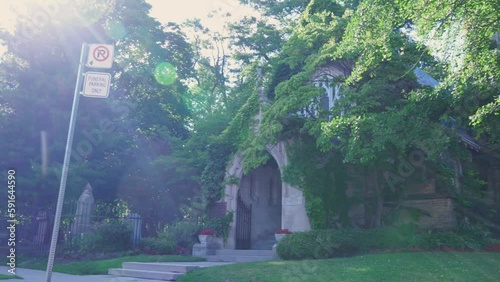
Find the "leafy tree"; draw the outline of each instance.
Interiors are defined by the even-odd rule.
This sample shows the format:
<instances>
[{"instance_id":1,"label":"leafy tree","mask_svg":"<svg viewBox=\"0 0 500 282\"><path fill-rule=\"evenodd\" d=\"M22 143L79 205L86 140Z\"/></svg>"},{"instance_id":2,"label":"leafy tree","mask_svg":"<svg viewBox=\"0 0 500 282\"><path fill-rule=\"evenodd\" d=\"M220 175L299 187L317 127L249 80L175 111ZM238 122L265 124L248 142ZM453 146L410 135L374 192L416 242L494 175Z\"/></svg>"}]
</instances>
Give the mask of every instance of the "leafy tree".
<instances>
[{"instance_id":1,"label":"leafy tree","mask_svg":"<svg viewBox=\"0 0 500 282\"><path fill-rule=\"evenodd\" d=\"M190 115L185 98L188 88L181 82L193 74L193 55L189 44L179 26L172 24L162 26L148 15L151 6L144 1L119 0L112 6L96 1L79 1L60 7L61 12L53 15L48 24L39 26L28 36L24 36L23 24L28 20L20 15L17 29L12 33L3 31L0 37L9 49L0 62L0 126L2 130L0 146L8 155L0 161L0 166L17 168L19 184L18 194L20 202L31 204L45 204L55 201L57 193L80 50L82 42L94 43L109 43L115 45L115 62L111 71L113 78L110 96L107 100L81 98L80 102L67 187L66 199L77 199L85 182L90 182L94 188L93 193L97 199L110 201L120 197L127 200L130 207L137 209L142 208L145 202L155 203L144 209L143 216L160 216L170 220L181 215L179 209L192 195L193 172L184 165L174 154L190 134L187 123ZM167 77L160 71L155 72L162 63L169 63L175 67L175 76ZM91 18L90 22L80 20Z\"/></svg>"},{"instance_id":2,"label":"leafy tree","mask_svg":"<svg viewBox=\"0 0 500 282\"><path fill-rule=\"evenodd\" d=\"M410 185L403 180L407 177L414 182L419 174L413 171L404 177L391 172L405 166L398 162L406 159L414 152L422 152L422 161L419 165L429 165L439 162L438 153L450 147L453 133L442 125L441 118L451 114L448 106L456 101L445 89L439 88L435 90L418 84L412 70L417 65L430 69L438 65L425 46L416 43L406 34L413 18L402 12L401 2L373 1L354 1L342 2L314 0L309 3L290 37L283 46L283 50L275 64L270 96L276 101L264 112L264 118L254 144L263 151L265 144L272 144L288 136L310 135L318 148L326 155L333 154L354 169L354 174L362 179L358 184L362 191L372 195L364 198L367 209L365 224L369 226L381 226L384 200L398 195L396 188L403 188ZM327 80L330 85L341 85L342 98L336 102L333 111L308 112L308 117L296 116L298 111L309 108L323 94L323 90L311 84L313 74L322 66L330 66L342 73ZM304 177L301 181L309 203L308 212L325 210L328 215L332 205L324 197L326 191L332 191L348 184L327 184L317 185L317 176ZM293 171L309 171L303 167L304 163L316 168L318 162L311 153L311 159L299 159L303 164L292 163L289 169ZM325 217L318 214L319 226L323 226ZM291 147L291 155L298 147L299 142ZM424 149L421 144L432 144ZM247 162L258 166L260 162Z\"/></svg>"}]
</instances>

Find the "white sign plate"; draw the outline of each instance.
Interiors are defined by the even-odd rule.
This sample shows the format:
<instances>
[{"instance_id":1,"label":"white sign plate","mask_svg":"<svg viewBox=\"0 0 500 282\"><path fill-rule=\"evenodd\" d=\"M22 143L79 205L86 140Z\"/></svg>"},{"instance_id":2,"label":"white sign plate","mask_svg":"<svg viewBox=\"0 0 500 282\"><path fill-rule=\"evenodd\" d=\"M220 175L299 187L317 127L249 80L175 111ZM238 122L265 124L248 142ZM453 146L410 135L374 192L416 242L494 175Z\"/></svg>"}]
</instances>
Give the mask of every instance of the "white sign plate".
<instances>
[{"instance_id":1,"label":"white sign plate","mask_svg":"<svg viewBox=\"0 0 500 282\"><path fill-rule=\"evenodd\" d=\"M103 68L107 69L111 68L113 63L114 49L114 45L102 44L90 44L88 49L88 53L86 66L92 68Z\"/></svg>"},{"instance_id":2,"label":"white sign plate","mask_svg":"<svg viewBox=\"0 0 500 282\"><path fill-rule=\"evenodd\" d=\"M86 72L83 87L83 95L87 97L100 98L107 98L109 94L110 83L111 81L111 76L109 73L93 72Z\"/></svg>"}]
</instances>

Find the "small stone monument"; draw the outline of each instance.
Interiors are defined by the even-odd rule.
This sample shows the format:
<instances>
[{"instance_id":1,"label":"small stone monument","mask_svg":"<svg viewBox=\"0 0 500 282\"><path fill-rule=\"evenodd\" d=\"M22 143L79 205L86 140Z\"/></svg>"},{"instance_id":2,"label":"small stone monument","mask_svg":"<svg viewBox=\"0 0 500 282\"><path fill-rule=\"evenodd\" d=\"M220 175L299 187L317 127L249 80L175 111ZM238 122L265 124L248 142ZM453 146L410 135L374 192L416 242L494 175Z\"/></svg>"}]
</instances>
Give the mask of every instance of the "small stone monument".
<instances>
[{"instance_id":1,"label":"small stone monument","mask_svg":"<svg viewBox=\"0 0 500 282\"><path fill-rule=\"evenodd\" d=\"M92 193L92 189L91 184L87 183L81 195L78 200L76 212L75 216L75 220L72 226L72 232L74 235L81 234L88 232L92 226L92 222L91 217L93 212L95 208L95 203L94 198Z\"/></svg>"}]
</instances>

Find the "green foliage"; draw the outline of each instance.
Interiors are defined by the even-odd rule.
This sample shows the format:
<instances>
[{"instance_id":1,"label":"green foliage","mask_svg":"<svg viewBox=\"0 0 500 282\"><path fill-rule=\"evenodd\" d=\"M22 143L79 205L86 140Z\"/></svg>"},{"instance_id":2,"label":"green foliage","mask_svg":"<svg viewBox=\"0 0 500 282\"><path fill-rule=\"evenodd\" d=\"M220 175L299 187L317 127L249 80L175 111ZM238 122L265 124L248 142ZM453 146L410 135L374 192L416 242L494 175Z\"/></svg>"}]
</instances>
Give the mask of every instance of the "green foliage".
<instances>
[{"instance_id":1,"label":"green foliage","mask_svg":"<svg viewBox=\"0 0 500 282\"><path fill-rule=\"evenodd\" d=\"M160 233L159 238L151 237L144 238L139 242L139 246L144 253L151 254L160 255L173 254L176 249L176 242L166 233Z\"/></svg>"},{"instance_id":2,"label":"green foliage","mask_svg":"<svg viewBox=\"0 0 500 282\"><path fill-rule=\"evenodd\" d=\"M481 131L493 141L496 110L494 85L498 85L498 47L490 42L493 34L500 29L496 20L493 29L489 23L496 17L479 10L479 1L473 1L471 14L465 14L466 3L430 3L439 11L424 19L420 16L427 13L425 1L341 1L311 1L279 54L272 63L273 70L267 96L274 98L273 104L263 108L263 119L257 136L244 143L248 154L244 154L246 169L260 165L264 158L259 152L265 151L265 144L274 144L279 140L294 140L287 149L291 157L290 165L285 172L285 179L304 191L306 207L313 228L332 227L336 216L345 223L349 202L345 200L346 184L332 182L349 167L361 173L361 177L383 175L400 156L408 156L409 152L421 151L425 157L425 165L436 169L428 171L442 183L452 183L453 175L443 170L442 152L447 151L457 144L456 132L442 124L450 115L458 118L456 125L468 126L465 121L479 108L485 119L479 114L473 117ZM454 27L466 33L468 50L462 49L467 55L462 68L452 69L452 61L435 58L426 39L416 42L409 35L410 30L417 33L443 34L443 29ZM321 67L333 68L339 73L327 78L327 83L334 86L341 84L342 99L335 101L335 109L303 117L296 113L312 105L321 106L317 102L324 93L323 89L312 86L313 74ZM382 207L385 200L401 194L379 176L375 184L376 193L381 199L364 199L373 202L373 206ZM446 78L439 87L433 88L418 84L413 71L416 66ZM464 189L477 190L484 182L479 181L476 170L465 170ZM305 148L316 146L323 155L323 159L318 157ZM488 0L485 8L497 16L498 9ZM329 167L329 158L343 160L339 165ZM466 23L473 23L481 32L477 35ZM474 66L476 74L465 67L468 63ZM309 152L299 156L293 150ZM333 205L334 200L346 205ZM366 189L361 179L360 189ZM414 176L406 182L415 182ZM455 19L455 10L460 17Z\"/></svg>"},{"instance_id":3,"label":"green foliage","mask_svg":"<svg viewBox=\"0 0 500 282\"><path fill-rule=\"evenodd\" d=\"M233 214L232 212L228 212L227 214L221 217L208 217L203 220L203 223L204 229L211 229L215 231L216 236L221 237L222 237L224 242L226 242L228 237L229 227L233 220Z\"/></svg>"},{"instance_id":4,"label":"green foliage","mask_svg":"<svg viewBox=\"0 0 500 282\"><path fill-rule=\"evenodd\" d=\"M2 133L0 148L9 153L0 162L0 167L16 167L23 188L18 195L20 200L29 205L49 204L55 200L60 176L78 62L82 42L115 44L115 54L113 68L109 70L113 77L110 98L102 100L80 98L79 108L66 192L66 198L77 199L81 193L81 188L90 181L96 199L109 201L120 198L137 208L140 203L149 202L148 211L140 214L145 217L162 215L168 222L179 216L179 210L193 191L184 187L199 187L199 183L192 180L192 171L182 171L184 167L177 164L178 171L167 167L160 169L164 159L174 151L170 143L171 135L184 140L189 136L188 123L189 112L184 98L187 90L179 80L169 86L163 86L156 81L152 73L156 65L167 60L176 67L179 79L186 79L192 75L193 67L192 49L182 31L173 24L163 25L148 15L151 7L146 1L119 0L110 2L95 0L50 4L41 2L35 5L28 5L31 15L18 15L14 32L0 31L0 40L8 49L0 60L0 126ZM24 25L35 12L46 19L38 24L27 34ZM41 132L46 138L46 146L41 147ZM114 25L124 30L121 34L115 34ZM15 135L19 142L12 141ZM54 13L47 12L54 7Z\"/></svg>"},{"instance_id":5,"label":"green foliage","mask_svg":"<svg viewBox=\"0 0 500 282\"><path fill-rule=\"evenodd\" d=\"M457 231L455 232L436 232L419 234L418 236L415 236L413 241L410 241L408 246L426 250L435 250L445 246L453 249L464 250L462 249L475 250L480 250L489 242L489 238L483 234L476 232L471 232Z\"/></svg>"},{"instance_id":6,"label":"green foliage","mask_svg":"<svg viewBox=\"0 0 500 282\"><path fill-rule=\"evenodd\" d=\"M209 206L217 201L222 197L226 167L230 157L234 150L232 145L225 140L219 140L211 143L208 148L208 158L209 160L207 165L203 171L201 178L202 195L205 205Z\"/></svg>"},{"instance_id":7,"label":"green foliage","mask_svg":"<svg viewBox=\"0 0 500 282\"><path fill-rule=\"evenodd\" d=\"M205 217L201 222L196 222L192 220L185 219L166 226L163 232L160 232L157 238L146 238L140 242L147 253L158 254L170 254L176 251L186 250L188 252L191 250L194 244L198 243L198 236L203 229L211 229L215 231L216 236L221 237L225 240L227 240L229 224L232 222L232 213L229 213L222 217L214 218Z\"/></svg>"},{"instance_id":8,"label":"green foliage","mask_svg":"<svg viewBox=\"0 0 500 282\"><path fill-rule=\"evenodd\" d=\"M289 155L290 163L284 170L284 180L296 186L302 188L306 199L306 211L313 229L317 229L334 228L338 222L348 226L347 218L348 204L353 200L346 197L347 183L348 178L347 173L346 166L342 164L340 159L335 157L336 153L326 154L318 149L314 143L314 139L306 135L296 135L293 145L286 148Z\"/></svg>"},{"instance_id":9,"label":"green foliage","mask_svg":"<svg viewBox=\"0 0 500 282\"><path fill-rule=\"evenodd\" d=\"M318 244L322 234L327 234L326 232L322 232L318 230L307 232L297 232L288 235L280 241L276 250L280 258L287 260L294 259L322 259L332 257L336 247L338 247L337 243L332 243L334 240L330 238L331 241L324 247Z\"/></svg>"},{"instance_id":10,"label":"green foliage","mask_svg":"<svg viewBox=\"0 0 500 282\"><path fill-rule=\"evenodd\" d=\"M191 251L193 245L198 242L197 237L199 233L204 227L194 222L186 220L182 220L184 221L179 221L166 227L164 232L159 234L159 238L169 239L173 241L176 247L183 248Z\"/></svg>"},{"instance_id":11,"label":"green foliage","mask_svg":"<svg viewBox=\"0 0 500 282\"><path fill-rule=\"evenodd\" d=\"M311 259L323 259L381 250L402 250L414 248L424 250L438 250L445 246L455 249L468 249L479 250L485 246L489 241L488 231L483 228L476 226L467 230L461 229L455 231L441 232L420 232L412 226L408 225L397 228L359 229L331 229L315 230L304 232L296 232L288 235L279 242L277 250L279 257L286 260Z\"/></svg>"},{"instance_id":12,"label":"green foliage","mask_svg":"<svg viewBox=\"0 0 500 282\"><path fill-rule=\"evenodd\" d=\"M245 142L251 141L250 135L253 116L258 112L258 96L253 94L238 112L229 125L222 133L221 135L211 140L208 146L208 162L201 176L201 182L202 194L204 202L207 207L219 200L222 196L224 185L224 181L226 174L226 169L230 156Z\"/></svg>"},{"instance_id":13,"label":"green foliage","mask_svg":"<svg viewBox=\"0 0 500 282\"><path fill-rule=\"evenodd\" d=\"M243 4L249 5L254 9L265 15L282 21L291 14L295 15L299 14L304 11L310 0L291 0L283 1L275 2L277 1L259 0L238 0Z\"/></svg>"},{"instance_id":14,"label":"green foliage","mask_svg":"<svg viewBox=\"0 0 500 282\"><path fill-rule=\"evenodd\" d=\"M85 234L81 243L81 251L86 252L98 252L107 253L125 251L131 247L131 241L132 229L129 223L113 222L105 222L97 225L92 232Z\"/></svg>"},{"instance_id":15,"label":"green foliage","mask_svg":"<svg viewBox=\"0 0 500 282\"><path fill-rule=\"evenodd\" d=\"M17 275L12 275L0 274L0 280L4 280L17 279L25 279Z\"/></svg>"},{"instance_id":16,"label":"green foliage","mask_svg":"<svg viewBox=\"0 0 500 282\"><path fill-rule=\"evenodd\" d=\"M284 259L323 259L335 257L351 255L372 250L405 248L410 237L408 233L401 229L391 228L386 228L382 229L370 229L366 230L360 229L325 229L313 230L305 232L296 232L287 236L279 242L277 251L280 257Z\"/></svg>"},{"instance_id":17,"label":"green foliage","mask_svg":"<svg viewBox=\"0 0 500 282\"><path fill-rule=\"evenodd\" d=\"M139 246L143 252L149 254L160 254L189 253L192 248L192 246L198 242L197 236L203 227L195 222L187 220L181 220L183 221L178 221L165 227L164 231L158 233L158 237L152 237L141 239Z\"/></svg>"}]
</instances>

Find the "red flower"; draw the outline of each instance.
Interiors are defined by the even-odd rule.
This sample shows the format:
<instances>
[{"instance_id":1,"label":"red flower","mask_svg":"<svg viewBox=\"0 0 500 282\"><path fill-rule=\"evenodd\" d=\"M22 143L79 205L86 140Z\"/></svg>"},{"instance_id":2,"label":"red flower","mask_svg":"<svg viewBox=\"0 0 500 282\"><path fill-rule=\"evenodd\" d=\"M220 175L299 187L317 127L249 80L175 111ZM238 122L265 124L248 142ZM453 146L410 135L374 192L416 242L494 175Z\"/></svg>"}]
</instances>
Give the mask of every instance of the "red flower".
<instances>
[{"instance_id":1,"label":"red flower","mask_svg":"<svg viewBox=\"0 0 500 282\"><path fill-rule=\"evenodd\" d=\"M290 230L286 229L280 229L275 232L277 234L291 234L292 232Z\"/></svg>"},{"instance_id":2,"label":"red flower","mask_svg":"<svg viewBox=\"0 0 500 282\"><path fill-rule=\"evenodd\" d=\"M210 229L204 229L206 230L202 230L200 233L200 235L213 235L215 234L214 230Z\"/></svg>"}]
</instances>

